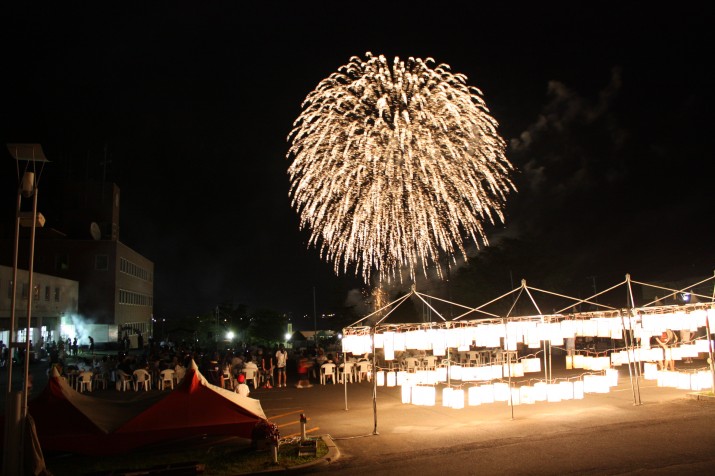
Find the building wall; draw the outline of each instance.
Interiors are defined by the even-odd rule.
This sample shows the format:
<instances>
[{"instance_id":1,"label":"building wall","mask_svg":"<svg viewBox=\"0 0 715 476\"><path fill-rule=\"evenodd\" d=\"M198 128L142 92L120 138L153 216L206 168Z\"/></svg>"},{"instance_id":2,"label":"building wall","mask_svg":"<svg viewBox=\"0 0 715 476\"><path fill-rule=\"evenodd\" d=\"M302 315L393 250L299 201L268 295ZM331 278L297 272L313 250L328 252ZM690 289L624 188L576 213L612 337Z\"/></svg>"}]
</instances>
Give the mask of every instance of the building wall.
<instances>
[{"instance_id":1,"label":"building wall","mask_svg":"<svg viewBox=\"0 0 715 476\"><path fill-rule=\"evenodd\" d=\"M116 269L115 310L115 323L120 326L138 323L150 328L153 311L153 305L154 263L122 243L117 241L117 251L114 264Z\"/></svg>"},{"instance_id":2,"label":"building wall","mask_svg":"<svg viewBox=\"0 0 715 476\"><path fill-rule=\"evenodd\" d=\"M32 337L34 342L39 342L39 329L44 326L48 332L52 331L55 339L59 337L60 326L62 317L77 314L79 299L79 283L76 281L33 271L33 286L34 292L29 293L29 274L27 270L18 269L17 276L18 281L15 308L16 329L26 328L28 297L31 293L33 298L31 313L31 327L38 329ZM0 329L6 332L10 327L12 292L13 268L8 266L0 266Z\"/></svg>"}]
</instances>

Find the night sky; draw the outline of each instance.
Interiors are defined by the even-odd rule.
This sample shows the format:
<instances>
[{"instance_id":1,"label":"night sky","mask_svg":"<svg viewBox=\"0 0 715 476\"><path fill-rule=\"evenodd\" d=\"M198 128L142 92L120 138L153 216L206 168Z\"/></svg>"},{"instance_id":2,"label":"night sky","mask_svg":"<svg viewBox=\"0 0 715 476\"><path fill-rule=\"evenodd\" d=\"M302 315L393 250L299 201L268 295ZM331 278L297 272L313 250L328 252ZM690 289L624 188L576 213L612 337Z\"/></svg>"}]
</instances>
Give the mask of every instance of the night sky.
<instances>
[{"instance_id":1,"label":"night sky","mask_svg":"<svg viewBox=\"0 0 715 476\"><path fill-rule=\"evenodd\" d=\"M628 272L642 281L710 276L715 268L712 179L713 139L712 67L715 19L707 2L679 2L664 8L572 2L567 8L541 4L526 9L517 3L486 7L480 2L348 2L264 2L250 2L93 2L9 2L1 6L3 76L1 137L4 142L41 142L49 161L40 189L71 177L101 177L106 145L107 177L122 189L120 240L155 262L155 316L201 314L223 303L313 315L313 288L319 314L341 308L361 282L353 276L337 276L308 243L288 199L287 138L305 96L323 79L354 57L370 52L391 57L430 57L467 76L469 84L480 88L508 146L507 156L518 170L513 177L519 191L509 197L506 224L489 231L493 245L510 238L539 244L504 269L498 289L509 290L508 276L533 280L557 272L543 256L557 256L571 264L573 282L588 288L594 275L602 286L614 284ZM15 169L10 156L3 152L2 179L3 227L13 214ZM547 262L536 272L526 262Z\"/></svg>"}]
</instances>

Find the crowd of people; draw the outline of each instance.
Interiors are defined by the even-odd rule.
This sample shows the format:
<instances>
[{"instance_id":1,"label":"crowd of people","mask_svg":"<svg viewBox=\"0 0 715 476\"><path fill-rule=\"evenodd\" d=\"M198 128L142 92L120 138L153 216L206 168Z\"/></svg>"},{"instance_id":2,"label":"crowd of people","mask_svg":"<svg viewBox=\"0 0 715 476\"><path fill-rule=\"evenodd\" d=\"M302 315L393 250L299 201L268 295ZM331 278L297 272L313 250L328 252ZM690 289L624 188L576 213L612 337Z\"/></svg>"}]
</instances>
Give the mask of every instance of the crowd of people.
<instances>
[{"instance_id":1,"label":"crowd of people","mask_svg":"<svg viewBox=\"0 0 715 476\"><path fill-rule=\"evenodd\" d=\"M246 370L253 369L257 379L252 386L267 389L287 387L289 378L296 379L298 388L308 388L320 379L320 365L337 362L337 353L332 353L316 347L298 350L286 349L283 344L273 347L261 345L241 345L234 349L219 351L186 345L162 346L150 340L149 345L128 351L122 346L116 353L106 351L95 356L93 341L91 345L92 352L74 352L74 341L64 351L66 343L62 341L49 352L50 370L55 369L62 375L77 371L90 370L103 375L110 382L116 382L118 372L131 375L139 368L148 371L153 382L157 382L163 369L173 369L177 375L183 376L193 360L201 373L209 382L218 386L231 389L246 396L251 392L246 377Z\"/></svg>"}]
</instances>

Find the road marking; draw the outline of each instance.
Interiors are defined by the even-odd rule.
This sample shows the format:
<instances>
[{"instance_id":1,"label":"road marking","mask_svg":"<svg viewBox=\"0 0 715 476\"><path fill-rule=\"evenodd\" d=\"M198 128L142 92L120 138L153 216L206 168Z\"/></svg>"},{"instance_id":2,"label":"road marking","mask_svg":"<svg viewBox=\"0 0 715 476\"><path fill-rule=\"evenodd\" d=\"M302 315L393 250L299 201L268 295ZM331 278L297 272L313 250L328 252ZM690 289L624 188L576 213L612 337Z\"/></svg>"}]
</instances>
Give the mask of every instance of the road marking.
<instances>
[{"instance_id":1,"label":"road marking","mask_svg":"<svg viewBox=\"0 0 715 476\"><path fill-rule=\"evenodd\" d=\"M305 411L303 410L298 410L294 411L286 413L273 416L269 417L269 419L275 419L280 418L298 413L302 413Z\"/></svg>"},{"instance_id":2,"label":"road marking","mask_svg":"<svg viewBox=\"0 0 715 476\"><path fill-rule=\"evenodd\" d=\"M314 427L316 428L312 428L305 431L306 434L311 433L313 433L319 430L319 427ZM299 433L294 433L285 436L282 438L291 438L299 436L301 436L301 434Z\"/></svg>"}]
</instances>

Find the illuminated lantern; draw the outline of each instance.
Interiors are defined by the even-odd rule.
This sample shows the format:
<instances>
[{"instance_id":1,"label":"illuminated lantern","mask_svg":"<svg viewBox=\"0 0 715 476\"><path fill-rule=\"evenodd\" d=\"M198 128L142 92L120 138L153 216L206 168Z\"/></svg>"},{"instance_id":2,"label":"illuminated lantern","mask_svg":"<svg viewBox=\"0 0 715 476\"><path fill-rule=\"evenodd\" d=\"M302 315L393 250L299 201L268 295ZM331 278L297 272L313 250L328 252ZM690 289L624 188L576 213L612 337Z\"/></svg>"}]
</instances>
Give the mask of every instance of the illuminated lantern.
<instances>
[{"instance_id":1,"label":"illuminated lantern","mask_svg":"<svg viewBox=\"0 0 715 476\"><path fill-rule=\"evenodd\" d=\"M490 378L487 380L499 379L503 378L503 369L502 365L495 364L488 367L490 370Z\"/></svg>"},{"instance_id":2,"label":"illuminated lantern","mask_svg":"<svg viewBox=\"0 0 715 476\"><path fill-rule=\"evenodd\" d=\"M478 386L478 392L481 403L494 403L494 389L492 384L488 384Z\"/></svg>"},{"instance_id":3,"label":"illuminated lantern","mask_svg":"<svg viewBox=\"0 0 715 476\"><path fill-rule=\"evenodd\" d=\"M534 404L536 400L535 401L534 395L534 391L533 387L529 386L523 386L519 388L520 403L525 404Z\"/></svg>"},{"instance_id":4,"label":"illuminated lantern","mask_svg":"<svg viewBox=\"0 0 715 476\"><path fill-rule=\"evenodd\" d=\"M453 365L449 367L449 369L450 379L457 380L461 380L462 378L462 366L458 365Z\"/></svg>"},{"instance_id":5,"label":"illuminated lantern","mask_svg":"<svg viewBox=\"0 0 715 476\"><path fill-rule=\"evenodd\" d=\"M541 381L534 384L532 398L536 401L547 401L547 386L546 382Z\"/></svg>"},{"instance_id":6,"label":"illuminated lantern","mask_svg":"<svg viewBox=\"0 0 715 476\"><path fill-rule=\"evenodd\" d=\"M514 405L512 406L521 405L520 390L519 388L511 388L510 394L510 398L508 402L509 406Z\"/></svg>"},{"instance_id":7,"label":"illuminated lantern","mask_svg":"<svg viewBox=\"0 0 715 476\"><path fill-rule=\"evenodd\" d=\"M431 386L416 386L412 388L412 398L413 404L417 405L428 406L435 406L436 389Z\"/></svg>"},{"instance_id":8,"label":"illuminated lantern","mask_svg":"<svg viewBox=\"0 0 715 476\"><path fill-rule=\"evenodd\" d=\"M706 353L709 352L709 346L711 346L713 342L712 340L701 339L696 341L695 340L695 345L699 353L700 352Z\"/></svg>"},{"instance_id":9,"label":"illuminated lantern","mask_svg":"<svg viewBox=\"0 0 715 476\"><path fill-rule=\"evenodd\" d=\"M537 372L541 372L541 360L537 356L533 358L527 358L522 360L522 363L525 373Z\"/></svg>"},{"instance_id":10,"label":"illuminated lantern","mask_svg":"<svg viewBox=\"0 0 715 476\"><path fill-rule=\"evenodd\" d=\"M583 399L584 397L584 385L583 381L579 380L573 382L573 398L576 399Z\"/></svg>"},{"instance_id":11,"label":"illuminated lantern","mask_svg":"<svg viewBox=\"0 0 715 476\"><path fill-rule=\"evenodd\" d=\"M385 375L383 371L377 371L376 376L377 382L377 386L384 386L385 384Z\"/></svg>"},{"instance_id":12,"label":"illuminated lantern","mask_svg":"<svg viewBox=\"0 0 715 476\"><path fill-rule=\"evenodd\" d=\"M447 339L446 334L444 330L436 330L432 335L432 343L433 355L442 357L446 355Z\"/></svg>"},{"instance_id":13,"label":"illuminated lantern","mask_svg":"<svg viewBox=\"0 0 715 476\"><path fill-rule=\"evenodd\" d=\"M561 398L562 390L560 384L547 384L546 389L547 398L547 402L559 402L563 399Z\"/></svg>"},{"instance_id":14,"label":"illuminated lantern","mask_svg":"<svg viewBox=\"0 0 715 476\"><path fill-rule=\"evenodd\" d=\"M375 334L374 339L375 344L375 348L383 348L384 346L384 334Z\"/></svg>"},{"instance_id":15,"label":"illuminated lantern","mask_svg":"<svg viewBox=\"0 0 715 476\"><path fill-rule=\"evenodd\" d=\"M567 381L562 381L557 385L559 385L561 397L562 400L570 400L574 398L574 387L573 382Z\"/></svg>"},{"instance_id":16,"label":"illuminated lantern","mask_svg":"<svg viewBox=\"0 0 715 476\"><path fill-rule=\"evenodd\" d=\"M411 399L412 387L409 385L403 385L401 388L401 392L402 402L403 404L407 404L411 403Z\"/></svg>"},{"instance_id":17,"label":"illuminated lantern","mask_svg":"<svg viewBox=\"0 0 715 476\"><path fill-rule=\"evenodd\" d=\"M394 351L405 351L405 334L403 333L396 333L393 337L393 341Z\"/></svg>"},{"instance_id":18,"label":"illuminated lantern","mask_svg":"<svg viewBox=\"0 0 715 476\"><path fill-rule=\"evenodd\" d=\"M605 373L606 379L607 377L609 387L613 387L618 386L618 370L609 368L610 369L606 369Z\"/></svg>"},{"instance_id":19,"label":"illuminated lantern","mask_svg":"<svg viewBox=\"0 0 715 476\"><path fill-rule=\"evenodd\" d=\"M450 396L450 404L451 408L456 409L460 409L464 408L464 401L465 397L463 389L454 389Z\"/></svg>"},{"instance_id":20,"label":"illuminated lantern","mask_svg":"<svg viewBox=\"0 0 715 476\"><path fill-rule=\"evenodd\" d=\"M451 406L451 401L450 397L453 391L454 390L450 387L444 387L442 391L442 405L443 407L447 407Z\"/></svg>"},{"instance_id":21,"label":"illuminated lantern","mask_svg":"<svg viewBox=\"0 0 715 476\"><path fill-rule=\"evenodd\" d=\"M396 381L397 385L404 385L407 377L407 372L405 371L397 371L396 374Z\"/></svg>"},{"instance_id":22,"label":"illuminated lantern","mask_svg":"<svg viewBox=\"0 0 715 476\"><path fill-rule=\"evenodd\" d=\"M494 401L500 401L504 402L509 400L510 388L508 384L503 382L498 382L493 384L493 389Z\"/></svg>"},{"instance_id":23,"label":"illuminated lantern","mask_svg":"<svg viewBox=\"0 0 715 476\"><path fill-rule=\"evenodd\" d=\"M435 372L436 372L436 380L439 382L446 382L447 380L447 367L438 367Z\"/></svg>"},{"instance_id":24,"label":"illuminated lantern","mask_svg":"<svg viewBox=\"0 0 715 476\"><path fill-rule=\"evenodd\" d=\"M473 406L479 405L481 404L481 400L479 392L479 387L477 386L473 386L468 389L468 405Z\"/></svg>"},{"instance_id":25,"label":"illuminated lantern","mask_svg":"<svg viewBox=\"0 0 715 476\"><path fill-rule=\"evenodd\" d=\"M644 363L644 378L647 380L655 380L657 379L657 375L658 369L657 364L652 362L648 362Z\"/></svg>"},{"instance_id":26,"label":"illuminated lantern","mask_svg":"<svg viewBox=\"0 0 715 476\"><path fill-rule=\"evenodd\" d=\"M584 362L585 358L586 357L581 354L577 354L573 356L573 368L576 369L583 369L584 367Z\"/></svg>"},{"instance_id":27,"label":"illuminated lantern","mask_svg":"<svg viewBox=\"0 0 715 476\"><path fill-rule=\"evenodd\" d=\"M394 332L385 332L383 335L384 359L387 361L394 361ZM377 346L377 338L376 340L376 348Z\"/></svg>"},{"instance_id":28,"label":"illuminated lantern","mask_svg":"<svg viewBox=\"0 0 715 476\"><path fill-rule=\"evenodd\" d=\"M573 356L567 354L565 364L567 370L569 370L573 369Z\"/></svg>"},{"instance_id":29,"label":"illuminated lantern","mask_svg":"<svg viewBox=\"0 0 715 476\"><path fill-rule=\"evenodd\" d=\"M387 373L387 380L386 378L387 387L392 387L396 386L396 375L394 371L390 371L388 372Z\"/></svg>"},{"instance_id":30,"label":"illuminated lantern","mask_svg":"<svg viewBox=\"0 0 715 476\"><path fill-rule=\"evenodd\" d=\"M478 380L477 375L477 367L463 367L462 370L461 380L464 382Z\"/></svg>"}]
</instances>

